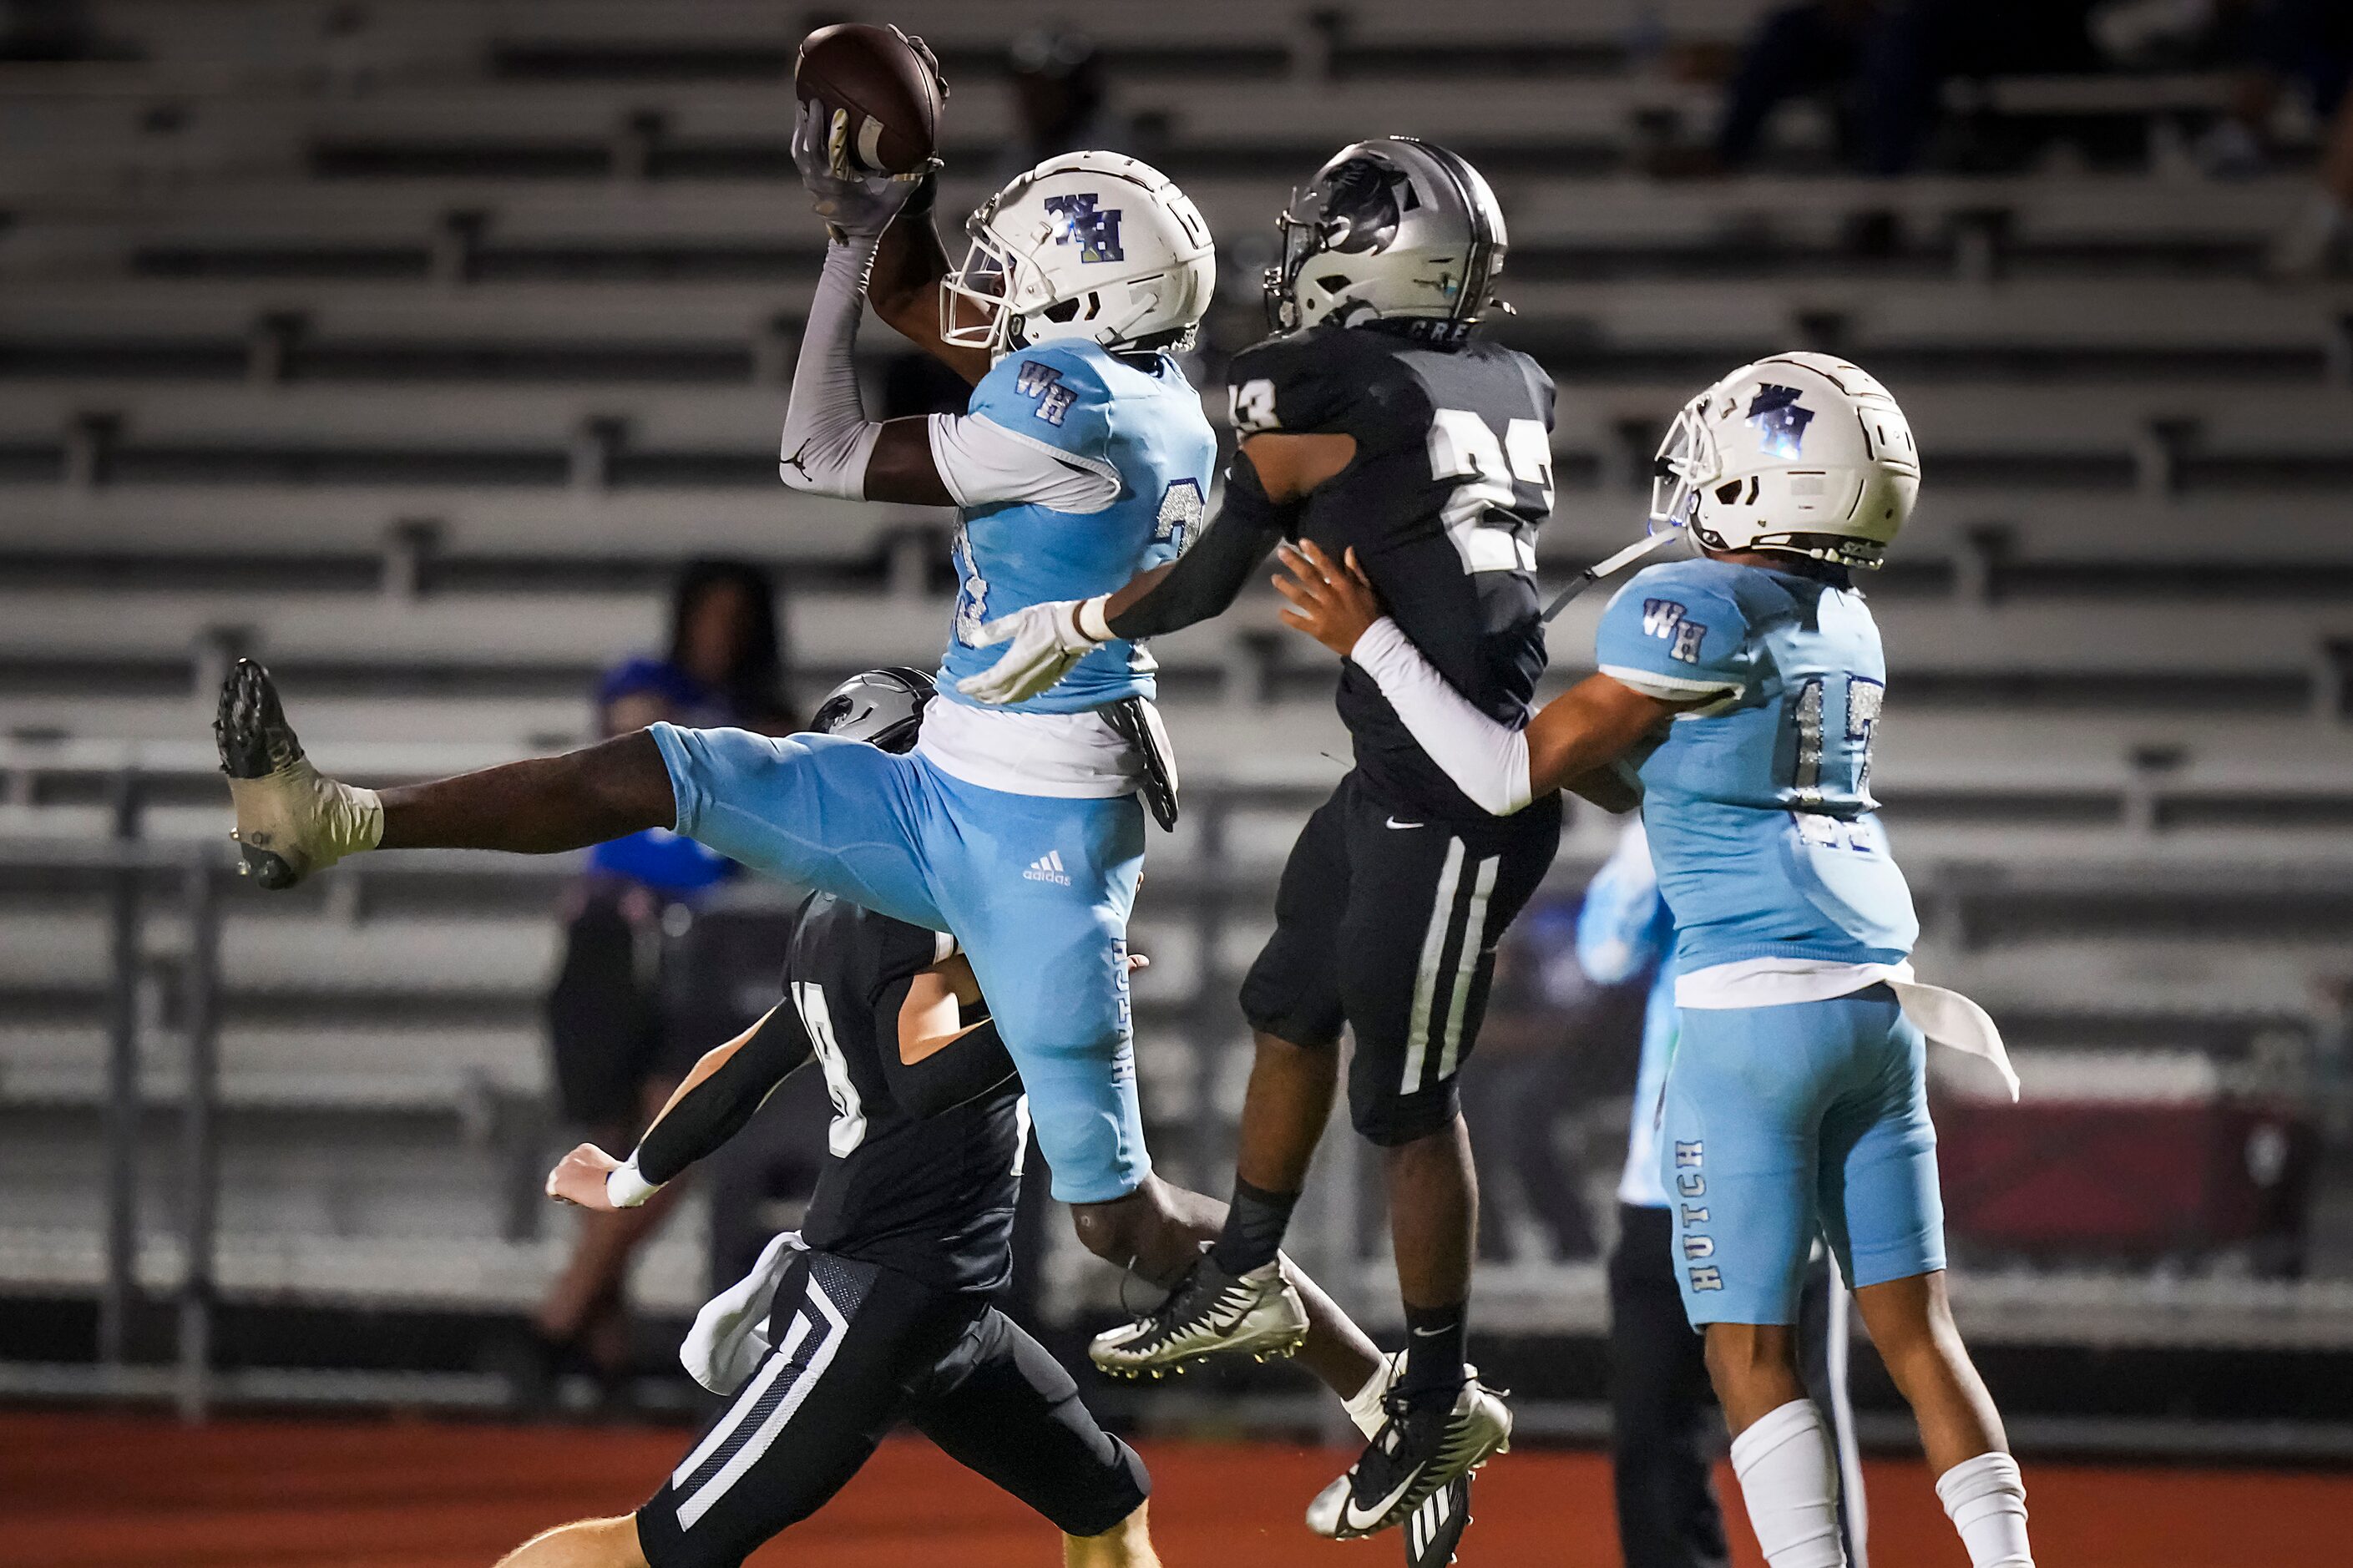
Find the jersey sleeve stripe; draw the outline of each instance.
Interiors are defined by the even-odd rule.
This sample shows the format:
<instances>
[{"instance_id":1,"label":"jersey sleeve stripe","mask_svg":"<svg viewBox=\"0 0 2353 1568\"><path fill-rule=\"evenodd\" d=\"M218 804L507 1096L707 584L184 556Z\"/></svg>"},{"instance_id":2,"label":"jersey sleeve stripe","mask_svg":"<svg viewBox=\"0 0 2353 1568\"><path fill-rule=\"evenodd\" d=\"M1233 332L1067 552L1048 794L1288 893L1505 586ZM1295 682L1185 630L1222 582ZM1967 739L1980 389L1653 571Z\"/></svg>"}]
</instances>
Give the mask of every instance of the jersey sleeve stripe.
<instances>
[{"instance_id":1,"label":"jersey sleeve stripe","mask_svg":"<svg viewBox=\"0 0 2353 1568\"><path fill-rule=\"evenodd\" d=\"M1123 486L1119 468L1110 459L1076 453L1009 428L982 414L930 416L930 442L934 463L944 487L960 508L1010 502L1029 502L1080 516L1103 511L1118 500Z\"/></svg>"}]
</instances>

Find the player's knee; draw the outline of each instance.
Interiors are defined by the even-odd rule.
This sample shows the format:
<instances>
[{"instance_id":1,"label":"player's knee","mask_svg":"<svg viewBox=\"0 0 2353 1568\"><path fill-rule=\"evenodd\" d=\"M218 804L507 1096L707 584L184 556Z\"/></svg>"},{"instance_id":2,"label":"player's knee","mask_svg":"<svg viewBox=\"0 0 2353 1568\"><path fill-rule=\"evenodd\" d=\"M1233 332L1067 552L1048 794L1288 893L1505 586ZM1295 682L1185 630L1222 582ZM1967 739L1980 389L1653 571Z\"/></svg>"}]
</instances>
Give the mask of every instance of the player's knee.
<instances>
[{"instance_id":1,"label":"player's knee","mask_svg":"<svg viewBox=\"0 0 2353 1568\"><path fill-rule=\"evenodd\" d=\"M1351 1123L1365 1139L1385 1149L1398 1149L1449 1132L1461 1113L1456 1080L1449 1078L1429 1088L1404 1094L1393 1084L1374 1080L1364 1072L1352 1072L1349 1092Z\"/></svg>"},{"instance_id":2,"label":"player's knee","mask_svg":"<svg viewBox=\"0 0 2353 1568\"><path fill-rule=\"evenodd\" d=\"M1141 1458L1126 1444L1113 1437L1121 1483L1110 1489L1087 1508L1066 1511L1055 1521L1065 1536L1065 1563L1072 1568L1153 1568L1156 1562L1150 1542L1147 1518L1150 1476Z\"/></svg>"},{"instance_id":3,"label":"player's knee","mask_svg":"<svg viewBox=\"0 0 2353 1568\"><path fill-rule=\"evenodd\" d=\"M1855 1300L1875 1348L1893 1371L1896 1364L1926 1358L1945 1359L1966 1355L1952 1319L1941 1269L1860 1288Z\"/></svg>"},{"instance_id":4,"label":"player's knee","mask_svg":"<svg viewBox=\"0 0 2353 1568\"><path fill-rule=\"evenodd\" d=\"M1065 1535L1064 1568L1158 1568L1160 1562L1152 1545L1144 1507L1138 1509L1106 1532L1089 1537Z\"/></svg>"},{"instance_id":5,"label":"player's knee","mask_svg":"<svg viewBox=\"0 0 2353 1568\"><path fill-rule=\"evenodd\" d=\"M1707 1325L1704 1333L1704 1358L1711 1379L1719 1390L1748 1389L1768 1381L1797 1378L1799 1372L1796 1335L1789 1326L1719 1322Z\"/></svg>"}]
</instances>

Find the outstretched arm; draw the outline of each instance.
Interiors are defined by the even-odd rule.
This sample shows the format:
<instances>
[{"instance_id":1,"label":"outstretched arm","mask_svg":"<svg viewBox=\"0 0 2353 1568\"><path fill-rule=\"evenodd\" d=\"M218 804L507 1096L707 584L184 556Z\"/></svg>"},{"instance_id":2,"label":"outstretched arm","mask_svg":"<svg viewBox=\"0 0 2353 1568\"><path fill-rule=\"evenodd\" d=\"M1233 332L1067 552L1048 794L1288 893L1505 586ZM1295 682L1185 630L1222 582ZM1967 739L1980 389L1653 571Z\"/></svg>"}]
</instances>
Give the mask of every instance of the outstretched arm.
<instances>
[{"instance_id":1,"label":"outstretched arm","mask_svg":"<svg viewBox=\"0 0 2353 1568\"><path fill-rule=\"evenodd\" d=\"M1372 589L1350 556L1345 563L1335 563L1311 542L1283 552L1289 576L1277 575L1276 586L1291 603L1282 618L1370 673L1415 738L1468 796L1491 813L1509 816L1541 795L1566 786L1612 810L1630 809L1640 795L1612 771L1615 764L1683 706L1645 695L1605 675L1592 676L1541 710L1525 730L1514 730L1480 710L1455 690L1381 610Z\"/></svg>"},{"instance_id":2,"label":"outstretched arm","mask_svg":"<svg viewBox=\"0 0 2353 1568\"><path fill-rule=\"evenodd\" d=\"M926 216L903 212L925 187L923 177L853 177L836 170L820 105L803 105L796 119L795 158L819 214L827 219L830 242L803 335L780 447L780 478L791 489L849 499L936 506L1030 502L1085 514L1116 500L1119 481L1107 464L1073 460L983 416L933 416L873 422L866 415L854 359L855 338L870 295L892 325L979 385L992 367L989 353L945 343L939 311L946 261Z\"/></svg>"},{"instance_id":3,"label":"outstretched arm","mask_svg":"<svg viewBox=\"0 0 2353 1568\"><path fill-rule=\"evenodd\" d=\"M1219 512L1176 561L1139 574L1119 590L1092 599L1042 603L985 625L974 641L978 646L1010 643L995 666L959 683L959 691L984 703L1020 702L1050 689L1081 657L1104 641L1162 636L1213 617L1230 606L1251 574L1282 539L1295 532L1302 505L1310 491L1345 468L1355 456L1356 442L1350 436L1261 434L1246 438L1229 469Z\"/></svg>"},{"instance_id":4,"label":"outstretched arm","mask_svg":"<svg viewBox=\"0 0 2353 1568\"><path fill-rule=\"evenodd\" d=\"M737 1133L786 1077L813 1058L815 1048L797 1008L782 1002L742 1035L703 1056L654 1120L627 1163L589 1143L575 1147L550 1174L545 1187L550 1195L593 1208L633 1207ZM893 1100L910 1115L926 1119L1002 1087L1016 1072L965 960L953 957L912 977L898 1013L899 1051L882 1057L883 1074ZM983 1016L968 1026L960 1020L966 1009Z\"/></svg>"},{"instance_id":5,"label":"outstretched arm","mask_svg":"<svg viewBox=\"0 0 2353 1568\"><path fill-rule=\"evenodd\" d=\"M743 1034L703 1056L657 1116L628 1162L619 1161L592 1143L575 1148L550 1173L545 1185L548 1195L600 1211L636 1206L737 1132L786 1076L811 1058L812 1047L797 1012L781 1003Z\"/></svg>"},{"instance_id":6,"label":"outstretched arm","mask_svg":"<svg viewBox=\"0 0 2353 1568\"><path fill-rule=\"evenodd\" d=\"M827 111L820 102L797 104L792 146L797 165L829 232L825 262L804 329L780 448L780 478L791 489L852 499L938 506L954 503L933 458L927 418L907 418L878 423L866 418L854 359L855 342L881 238L922 183L908 177L858 178L838 165L828 146ZM904 309L911 270L921 271L920 247L911 238L895 247L891 282Z\"/></svg>"}]
</instances>

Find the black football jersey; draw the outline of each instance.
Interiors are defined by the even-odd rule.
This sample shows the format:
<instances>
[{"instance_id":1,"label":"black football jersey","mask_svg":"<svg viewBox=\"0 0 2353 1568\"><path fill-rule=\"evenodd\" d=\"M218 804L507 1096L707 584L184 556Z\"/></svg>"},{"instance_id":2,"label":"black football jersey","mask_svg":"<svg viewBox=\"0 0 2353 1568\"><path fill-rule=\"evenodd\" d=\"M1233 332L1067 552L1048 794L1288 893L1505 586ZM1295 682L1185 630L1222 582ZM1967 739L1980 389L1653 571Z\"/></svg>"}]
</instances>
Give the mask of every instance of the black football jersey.
<instances>
[{"instance_id":1,"label":"black football jersey","mask_svg":"<svg viewBox=\"0 0 2353 1568\"><path fill-rule=\"evenodd\" d=\"M1026 1137L1019 1082L999 1047L972 1058L975 1097L920 1121L894 1100L880 1053L899 1051L898 1017L913 976L941 959L940 935L823 894L805 903L789 942L783 1003L805 1026L834 1107L824 1163L800 1233L811 1247L880 1264L944 1290L989 1290L1003 1285L1010 1274L1013 1223Z\"/></svg>"},{"instance_id":2,"label":"black football jersey","mask_svg":"<svg viewBox=\"0 0 2353 1568\"><path fill-rule=\"evenodd\" d=\"M1550 443L1555 394L1550 377L1527 355L1476 338L1447 346L1378 329L1323 325L1262 342L1235 358L1229 377L1237 433L1348 434L1357 449L1349 468L1309 494L1297 528L1335 559L1353 547L1392 617L1446 679L1480 709L1504 723L1524 724L1546 659L1533 542L1555 499ZM1358 769L1377 797L1403 808L1453 817L1482 815L1414 740L1367 674L1345 663L1336 704L1353 736Z\"/></svg>"}]
</instances>

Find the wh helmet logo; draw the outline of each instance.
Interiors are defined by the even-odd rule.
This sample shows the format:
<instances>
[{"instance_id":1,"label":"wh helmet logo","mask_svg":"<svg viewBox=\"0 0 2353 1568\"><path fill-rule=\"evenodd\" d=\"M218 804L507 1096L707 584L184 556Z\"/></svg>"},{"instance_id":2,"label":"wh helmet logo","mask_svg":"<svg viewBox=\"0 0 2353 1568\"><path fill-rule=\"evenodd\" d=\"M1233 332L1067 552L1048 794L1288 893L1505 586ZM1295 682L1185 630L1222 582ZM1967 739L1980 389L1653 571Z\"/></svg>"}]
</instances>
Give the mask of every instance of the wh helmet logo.
<instances>
[{"instance_id":1,"label":"wh helmet logo","mask_svg":"<svg viewBox=\"0 0 2353 1568\"><path fill-rule=\"evenodd\" d=\"M1082 263L1120 261L1125 258L1120 237L1121 209L1098 209L1099 194L1091 193L1045 197L1041 205L1054 218L1055 244L1077 243L1081 247Z\"/></svg>"},{"instance_id":2,"label":"wh helmet logo","mask_svg":"<svg viewBox=\"0 0 2353 1568\"><path fill-rule=\"evenodd\" d=\"M1799 405L1799 389L1768 384L1760 384L1745 418L1759 431L1764 451L1792 460L1800 457L1807 428L1814 417L1814 412Z\"/></svg>"}]
</instances>

